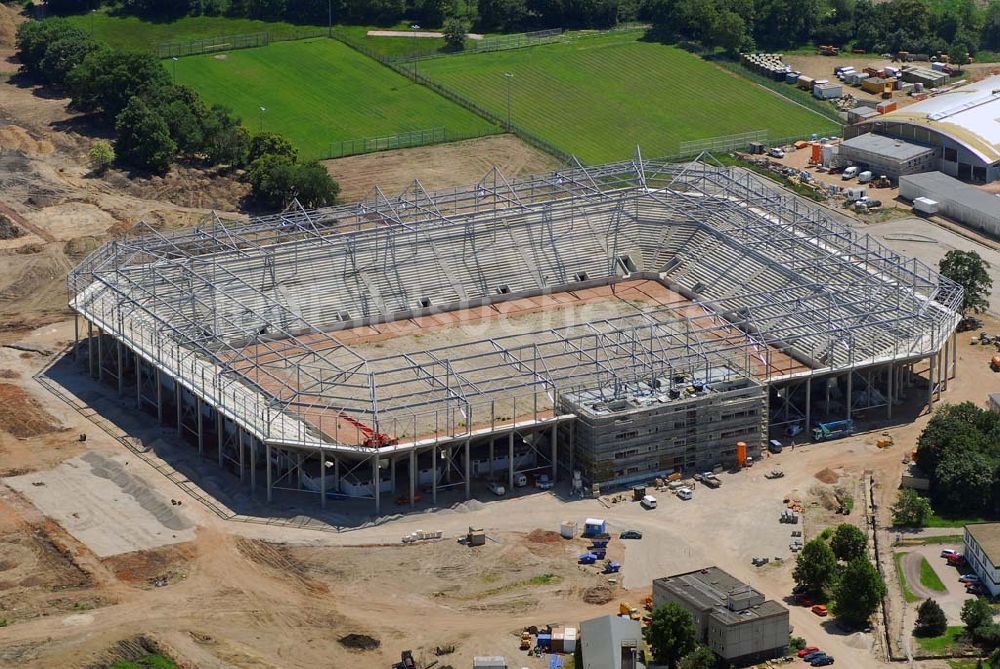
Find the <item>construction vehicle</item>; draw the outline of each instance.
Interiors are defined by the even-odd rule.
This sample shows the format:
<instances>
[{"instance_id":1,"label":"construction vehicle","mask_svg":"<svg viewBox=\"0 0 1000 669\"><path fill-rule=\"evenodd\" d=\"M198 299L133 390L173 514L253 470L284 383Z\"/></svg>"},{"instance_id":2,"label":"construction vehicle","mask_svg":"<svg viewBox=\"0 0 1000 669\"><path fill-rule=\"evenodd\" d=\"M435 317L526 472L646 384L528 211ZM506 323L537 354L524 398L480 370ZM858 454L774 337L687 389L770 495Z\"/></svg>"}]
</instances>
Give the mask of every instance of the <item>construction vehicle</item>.
<instances>
[{"instance_id":1,"label":"construction vehicle","mask_svg":"<svg viewBox=\"0 0 1000 669\"><path fill-rule=\"evenodd\" d=\"M393 669L417 669L417 665L412 655L412 650L405 650L401 652L401 657L400 662L392 664Z\"/></svg>"},{"instance_id":2,"label":"construction vehicle","mask_svg":"<svg viewBox=\"0 0 1000 669\"><path fill-rule=\"evenodd\" d=\"M877 447L881 449L886 448L893 446L894 442L892 436L887 433L883 432L877 442Z\"/></svg>"},{"instance_id":3,"label":"construction vehicle","mask_svg":"<svg viewBox=\"0 0 1000 669\"><path fill-rule=\"evenodd\" d=\"M830 45L819 45L817 48L817 54L820 55L830 56L834 56L838 55L839 51L837 47Z\"/></svg>"},{"instance_id":4,"label":"construction vehicle","mask_svg":"<svg viewBox=\"0 0 1000 669\"><path fill-rule=\"evenodd\" d=\"M824 423L819 423L813 430L813 441L826 441L841 438L853 434L854 428L853 420L847 419L845 420L835 421Z\"/></svg>"},{"instance_id":5,"label":"construction vehicle","mask_svg":"<svg viewBox=\"0 0 1000 669\"><path fill-rule=\"evenodd\" d=\"M991 370L995 372L1000 372L1000 355L996 355L991 358L990 366Z\"/></svg>"},{"instance_id":6,"label":"construction vehicle","mask_svg":"<svg viewBox=\"0 0 1000 669\"><path fill-rule=\"evenodd\" d=\"M597 563L597 555L591 552L583 554L579 555L578 560L578 564L588 565Z\"/></svg>"},{"instance_id":7,"label":"construction vehicle","mask_svg":"<svg viewBox=\"0 0 1000 669\"><path fill-rule=\"evenodd\" d=\"M621 568L621 564L614 561L609 560L605 562L604 568L602 573L607 574L618 573Z\"/></svg>"},{"instance_id":8,"label":"construction vehicle","mask_svg":"<svg viewBox=\"0 0 1000 669\"><path fill-rule=\"evenodd\" d=\"M520 642L520 650L524 651L532 649L532 644L531 635L527 628L524 628L521 633Z\"/></svg>"},{"instance_id":9,"label":"construction vehicle","mask_svg":"<svg viewBox=\"0 0 1000 669\"><path fill-rule=\"evenodd\" d=\"M620 602L619 609L619 616L627 616L629 619L638 621L641 617L638 609L625 602Z\"/></svg>"},{"instance_id":10,"label":"construction vehicle","mask_svg":"<svg viewBox=\"0 0 1000 669\"><path fill-rule=\"evenodd\" d=\"M885 175L880 175L874 179L870 182L869 186L873 188L891 188L892 184L889 178Z\"/></svg>"},{"instance_id":11,"label":"construction vehicle","mask_svg":"<svg viewBox=\"0 0 1000 669\"><path fill-rule=\"evenodd\" d=\"M652 611L653 607L653 600L652 596L647 596L643 602L645 610Z\"/></svg>"}]
</instances>

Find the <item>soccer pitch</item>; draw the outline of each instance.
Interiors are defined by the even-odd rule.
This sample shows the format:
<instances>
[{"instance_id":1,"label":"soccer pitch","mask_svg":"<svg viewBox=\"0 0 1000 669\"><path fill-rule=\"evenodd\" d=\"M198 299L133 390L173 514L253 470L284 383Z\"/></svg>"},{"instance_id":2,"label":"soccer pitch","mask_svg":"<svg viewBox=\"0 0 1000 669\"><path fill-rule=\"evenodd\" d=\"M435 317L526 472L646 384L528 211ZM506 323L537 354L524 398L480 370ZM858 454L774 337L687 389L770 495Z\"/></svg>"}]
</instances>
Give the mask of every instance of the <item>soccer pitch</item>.
<instances>
[{"instance_id":1,"label":"soccer pitch","mask_svg":"<svg viewBox=\"0 0 1000 669\"><path fill-rule=\"evenodd\" d=\"M495 53L448 56L418 62L419 72L472 100L505 119L509 89L512 121L587 163L598 163L629 158L638 144L646 157L665 156L677 153L680 142L765 129L772 138L837 131L836 124L816 112L803 107L677 47L642 41L638 32L585 37L566 42Z\"/></svg>"},{"instance_id":2,"label":"soccer pitch","mask_svg":"<svg viewBox=\"0 0 1000 669\"><path fill-rule=\"evenodd\" d=\"M382 136L441 127L446 128L449 139L487 134L496 129L489 122L334 40L320 39L274 43L266 47L233 51L225 54L195 56L163 62L170 72L176 66L176 82L194 87L207 102L226 105L241 117L245 125L255 132L261 128L283 134L297 147L304 158L326 158L332 144L343 140Z\"/></svg>"}]
</instances>

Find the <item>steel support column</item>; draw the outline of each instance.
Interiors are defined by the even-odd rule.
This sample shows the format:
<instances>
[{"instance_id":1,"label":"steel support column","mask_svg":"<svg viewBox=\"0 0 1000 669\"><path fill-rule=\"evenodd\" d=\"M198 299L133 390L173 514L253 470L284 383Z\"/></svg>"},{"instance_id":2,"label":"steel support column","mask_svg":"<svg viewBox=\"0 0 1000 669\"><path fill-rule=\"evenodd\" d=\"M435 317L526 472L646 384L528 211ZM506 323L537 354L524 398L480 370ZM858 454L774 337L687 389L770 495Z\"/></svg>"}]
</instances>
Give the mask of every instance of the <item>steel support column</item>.
<instances>
[{"instance_id":1,"label":"steel support column","mask_svg":"<svg viewBox=\"0 0 1000 669\"><path fill-rule=\"evenodd\" d=\"M377 453L372 459L372 480L373 494L375 505L375 515L380 516L380 487L379 464L379 459Z\"/></svg>"},{"instance_id":2,"label":"steel support column","mask_svg":"<svg viewBox=\"0 0 1000 669\"><path fill-rule=\"evenodd\" d=\"M265 455L266 461L265 465L266 475L266 501L270 503L272 500L272 449L269 444L265 444Z\"/></svg>"},{"instance_id":3,"label":"steel support column","mask_svg":"<svg viewBox=\"0 0 1000 669\"><path fill-rule=\"evenodd\" d=\"M243 428L237 425L238 456L239 464L239 476L241 483L245 478L245 454L244 435Z\"/></svg>"},{"instance_id":4,"label":"steel support column","mask_svg":"<svg viewBox=\"0 0 1000 669\"><path fill-rule=\"evenodd\" d=\"M216 419L217 445L218 449L217 458L219 467L224 467L224 450L225 420L220 412L214 408Z\"/></svg>"},{"instance_id":5,"label":"steel support column","mask_svg":"<svg viewBox=\"0 0 1000 669\"><path fill-rule=\"evenodd\" d=\"M929 360L928 381L928 390L927 405L928 413L932 412L935 380L936 355L932 353Z\"/></svg>"},{"instance_id":6,"label":"steel support column","mask_svg":"<svg viewBox=\"0 0 1000 669\"><path fill-rule=\"evenodd\" d=\"M811 376L806 378L806 392L805 415L805 424L803 427L804 433L809 434L811 427Z\"/></svg>"},{"instance_id":7,"label":"steel support column","mask_svg":"<svg viewBox=\"0 0 1000 669\"><path fill-rule=\"evenodd\" d=\"M142 384L141 375L142 370L141 363L141 359L137 353L133 353L134 359L136 383L136 406L137 410L142 410L142 401L141 388Z\"/></svg>"},{"instance_id":8,"label":"steel support column","mask_svg":"<svg viewBox=\"0 0 1000 669\"><path fill-rule=\"evenodd\" d=\"M118 396L121 397L124 395L124 360L123 347L120 340L116 339L116 372Z\"/></svg>"},{"instance_id":9,"label":"steel support column","mask_svg":"<svg viewBox=\"0 0 1000 669\"><path fill-rule=\"evenodd\" d=\"M557 446L558 422L554 422L551 429L551 475L553 484L555 484L557 480L558 465L557 460L558 453Z\"/></svg>"},{"instance_id":10,"label":"steel support column","mask_svg":"<svg viewBox=\"0 0 1000 669\"><path fill-rule=\"evenodd\" d=\"M853 370L849 370L847 378L846 405L846 415L847 419L850 419L852 414L852 401L853 379Z\"/></svg>"},{"instance_id":11,"label":"steel support column","mask_svg":"<svg viewBox=\"0 0 1000 669\"><path fill-rule=\"evenodd\" d=\"M887 395L886 393L887 401L887 420L892 420L892 408L894 399L893 395L894 389L893 377L895 372L894 367L890 361L887 373Z\"/></svg>"},{"instance_id":12,"label":"steel support column","mask_svg":"<svg viewBox=\"0 0 1000 669\"><path fill-rule=\"evenodd\" d=\"M198 451L200 456L204 454L204 439L203 400L199 395L196 399L197 425L196 423L197 431Z\"/></svg>"},{"instance_id":13,"label":"steel support column","mask_svg":"<svg viewBox=\"0 0 1000 669\"><path fill-rule=\"evenodd\" d=\"M492 437L489 442L489 480L493 481L494 465L494 458L495 454L494 445L494 440Z\"/></svg>"},{"instance_id":14,"label":"steel support column","mask_svg":"<svg viewBox=\"0 0 1000 669\"><path fill-rule=\"evenodd\" d=\"M162 425L163 423L163 407L162 380L160 368L156 366L155 371L156 394L157 414L158 423Z\"/></svg>"},{"instance_id":15,"label":"steel support column","mask_svg":"<svg viewBox=\"0 0 1000 669\"><path fill-rule=\"evenodd\" d=\"M73 360L74 362L78 362L79 358L79 318L78 314L74 311L74 337Z\"/></svg>"},{"instance_id":16,"label":"steel support column","mask_svg":"<svg viewBox=\"0 0 1000 669\"><path fill-rule=\"evenodd\" d=\"M87 319L88 341L88 369L89 373L92 378L95 376L94 363L94 344L93 325L91 321Z\"/></svg>"},{"instance_id":17,"label":"steel support column","mask_svg":"<svg viewBox=\"0 0 1000 669\"><path fill-rule=\"evenodd\" d=\"M942 373L942 386L944 390L948 389L949 370L950 366L949 362L950 354L950 338L946 340L943 349L944 355L942 364L943 368Z\"/></svg>"},{"instance_id":18,"label":"steel support column","mask_svg":"<svg viewBox=\"0 0 1000 669\"><path fill-rule=\"evenodd\" d=\"M409 456L409 505L412 509L415 504L415 492L417 472L417 464L416 449L410 451Z\"/></svg>"},{"instance_id":19,"label":"steel support column","mask_svg":"<svg viewBox=\"0 0 1000 669\"><path fill-rule=\"evenodd\" d=\"M301 451L297 451L297 486L299 490L303 490L303 457Z\"/></svg>"},{"instance_id":20,"label":"steel support column","mask_svg":"<svg viewBox=\"0 0 1000 669\"><path fill-rule=\"evenodd\" d=\"M320 484L321 508L325 508L327 499L326 490L326 476L327 462L325 454L321 451L320 454Z\"/></svg>"},{"instance_id":21,"label":"steel support column","mask_svg":"<svg viewBox=\"0 0 1000 669\"><path fill-rule=\"evenodd\" d=\"M952 364L951 375L953 379L957 375L957 361L958 357L957 348L958 335L956 331L951 337L952 343Z\"/></svg>"},{"instance_id":22,"label":"steel support column","mask_svg":"<svg viewBox=\"0 0 1000 669\"><path fill-rule=\"evenodd\" d=\"M183 433L182 422L182 389L179 382L175 377L174 382L175 388L176 430L177 436L181 437Z\"/></svg>"},{"instance_id":23,"label":"steel support column","mask_svg":"<svg viewBox=\"0 0 1000 669\"><path fill-rule=\"evenodd\" d=\"M257 450L254 443L255 439L251 436L251 447L249 448L250 456L250 464L249 468L250 474L251 490L255 492L256 484L256 452Z\"/></svg>"},{"instance_id":24,"label":"steel support column","mask_svg":"<svg viewBox=\"0 0 1000 669\"><path fill-rule=\"evenodd\" d=\"M97 371L97 377L98 381L103 381L103 377L104 373L103 368L103 332L98 328L97 344L98 342Z\"/></svg>"},{"instance_id":25,"label":"steel support column","mask_svg":"<svg viewBox=\"0 0 1000 669\"><path fill-rule=\"evenodd\" d=\"M394 457L390 456L389 460L390 464L390 481L391 495L395 496L396 492L396 462Z\"/></svg>"},{"instance_id":26,"label":"steel support column","mask_svg":"<svg viewBox=\"0 0 1000 669\"><path fill-rule=\"evenodd\" d=\"M467 438L464 443L464 467L465 489L465 499L471 499L471 457L470 438Z\"/></svg>"},{"instance_id":27,"label":"steel support column","mask_svg":"<svg viewBox=\"0 0 1000 669\"><path fill-rule=\"evenodd\" d=\"M512 491L514 486L514 432L512 429L508 436L508 489Z\"/></svg>"},{"instance_id":28,"label":"steel support column","mask_svg":"<svg viewBox=\"0 0 1000 669\"><path fill-rule=\"evenodd\" d=\"M437 504L437 487L439 471L438 461L442 452L437 445L435 445L432 452L432 503L435 507Z\"/></svg>"}]
</instances>

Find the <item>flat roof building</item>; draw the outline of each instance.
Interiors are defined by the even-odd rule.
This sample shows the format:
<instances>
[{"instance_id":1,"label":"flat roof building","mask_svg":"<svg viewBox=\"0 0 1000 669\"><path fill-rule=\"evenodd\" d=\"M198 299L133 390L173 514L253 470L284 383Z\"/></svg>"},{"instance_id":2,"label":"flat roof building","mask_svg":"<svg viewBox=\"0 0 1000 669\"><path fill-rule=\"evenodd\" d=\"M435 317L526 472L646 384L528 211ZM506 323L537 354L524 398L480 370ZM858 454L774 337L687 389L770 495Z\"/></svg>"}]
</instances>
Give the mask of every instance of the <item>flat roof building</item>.
<instances>
[{"instance_id":1,"label":"flat roof building","mask_svg":"<svg viewBox=\"0 0 1000 669\"><path fill-rule=\"evenodd\" d=\"M788 646L789 632L789 613L785 607L773 600L766 600L763 594L717 567L709 567L704 569L653 580L653 598L654 608L670 602L676 602L692 615L700 642L706 645L729 664L745 665L783 656Z\"/></svg>"},{"instance_id":2,"label":"flat roof building","mask_svg":"<svg viewBox=\"0 0 1000 669\"><path fill-rule=\"evenodd\" d=\"M984 183L1000 179L1000 74L967 84L889 113L870 121L852 126L845 132L851 136L870 131L935 148L938 152L938 170L964 181Z\"/></svg>"},{"instance_id":3,"label":"flat roof building","mask_svg":"<svg viewBox=\"0 0 1000 669\"><path fill-rule=\"evenodd\" d=\"M929 171L935 168L937 161L937 151L933 148L912 143L896 138L876 134L868 133L845 140L841 145L839 151L840 159L863 166L877 175L884 175L897 181L901 176Z\"/></svg>"},{"instance_id":4,"label":"flat roof building","mask_svg":"<svg viewBox=\"0 0 1000 669\"><path fill-rule=\"evenodd\" d=\"M580 650L583 669L646 669L641 626L638 621L611 615L607 615L582 622L580 626Z\"/></svg>"},{"instance_id":5,"label":"flat roof building","mask_svg":"<svg viewBox=\"0 0 1000 669\"><path fill-rule=\"evenodd\" d=\"M981 583L991 596L997 596L1000 592L1000 523L977 523L964 526L964 554L969 565L979 577Z\"/></svg>"}]
</instances>

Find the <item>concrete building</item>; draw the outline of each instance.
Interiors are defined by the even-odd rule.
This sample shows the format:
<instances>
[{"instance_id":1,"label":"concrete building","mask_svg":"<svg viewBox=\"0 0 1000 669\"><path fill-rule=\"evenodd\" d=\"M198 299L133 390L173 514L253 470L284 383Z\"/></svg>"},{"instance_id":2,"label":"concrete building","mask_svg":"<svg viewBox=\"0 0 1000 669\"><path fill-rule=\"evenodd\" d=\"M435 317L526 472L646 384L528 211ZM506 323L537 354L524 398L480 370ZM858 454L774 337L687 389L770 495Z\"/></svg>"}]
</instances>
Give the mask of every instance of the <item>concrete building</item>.
<instances>
[{"instance_id":1,"label":"concrete building","mask_svg":"<svg viewBox=\"0 0 1000 669\"><path fill-rule=\"evenodd\" d=\"M642 669L646 667L641 626L638 621L611 615L607 615L582 622L580 626L580 653L583 669Z\"/></svg>"},{"instance_id":2,"label":"concrete building","mask_svg":"<svg viewBox=\"0 0 1000 669\"><path fill-rule=\"evenodd\" d=\"M725 661L735 665L747 665L782 656L787 649L790 631L788 609L773 600L765 600L763 594L715 566L700 570L653 580L653 600L654 608L670 602L678 604L692 614L700 642L706 645Z\"/></svg>"},{"instance_id":3,"label":"concrete building","mask_svg":"<svg viewBox=\"0 0 1000 669\"><path fill-rule=\"evenodd\" d=\"M964 554L972 571L979 576L982 584L992 597L1000 594L1000 523L977 523L964 526Z\"/></svg>"},{"instance_id":4,"label":"concrete building","mask_svg":"<svg viewBox=\"0 0 1000 669\"><path fill-rule=\"evenodd\" d=\"M893 138L870 133L857 136L846 140L840 145L839 156L840 161L858 165L872 171L874 175L884 175L896 181L903 175L913 174L934 169L937 162L937 153L934 149Z\"/></svg>"},{"instance_id":5,"label":"concrete building","mask_svg":"<svg viewBox=\"0 0 1000 669\"><path fill-rule=\"evenodd\" d=\"M901 69L901 78L904 82L917 84L921 84L928 88L933 88L945 85L948 81L949 77L946 73L921 66L908 66Z\"/></svg>"},{"instance_id":6,"label":"concrete building","mask_svg":"<svg viewBox=\"0 0 1000 669\"><path fill-rule=\"evenodd\" d=\"M875 109L871 107L862 105L848 110L847 115L848 122L852 124L866 121L875 118L881 114Z\"/></svg>"},{"instance_id":7,"label":"concrete building","mask_svg":"<svg viewBox=\"0 0 1000 669\"><path fill-rule=\"evenodd\" d=\"M899 109L873 120L846 127L845 134L850 138L870 131L935 149L937 159L936 169L961 180L981 183L992 182L1000 177L1000 74L976 82L967 84Z\"/></svg>"},{"instance_id":8,"label":"concrete building","mask_svg":"<svg viewBox=\"0 0 1000 669\"><path fill-rule=\"evenodd\" d=\"M1000 236L1000 196L962 182L939 171L904 176L899 179L900 197L911 202L921 197L936 201L939 206L939 213L960 223L995 236Z\"/></svg>"}]
</instances>

